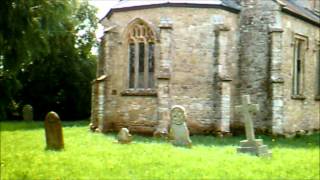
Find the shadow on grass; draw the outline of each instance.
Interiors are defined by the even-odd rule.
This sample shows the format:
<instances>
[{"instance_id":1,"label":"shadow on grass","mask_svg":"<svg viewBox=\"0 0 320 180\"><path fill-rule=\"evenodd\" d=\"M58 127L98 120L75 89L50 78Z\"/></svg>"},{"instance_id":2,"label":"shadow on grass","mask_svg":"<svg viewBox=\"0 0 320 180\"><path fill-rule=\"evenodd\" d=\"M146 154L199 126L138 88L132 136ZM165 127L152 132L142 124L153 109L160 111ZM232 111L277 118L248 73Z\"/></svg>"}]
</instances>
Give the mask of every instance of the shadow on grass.
<instances>
[{"instance_id":1,"label":"shadow on grass","mask_svg":"<svg viewBox=\"0 0 320 180\"><path fill-rule=\"evenodd\" d=\"M8 131L27 130L31 130L40 129L44 129L44 122L42 121L28 121L30 122L22 121L3 121L1 122L0 123L0 131ZM62 121L62 124L63 128L66 127L83 127L88 126L89 122L88 120L83 120L81 121Z\"/></svg>"},{"instance_id":2,"label":"shadow on grass","mask_svg":"<svg viewBox=\"0 0 320 180\"><path fill-rule=\"evenodd\" d=\"M235 145L239 144L240 140L242 140L245 138L242 136L227 137L221 138L217 137L208 135L209 136L202 136L194 135L196 136L191 136L192 141L193 145L212 146L226 146Z\"/></svg>"},{"instance_id":3,"label":"shadow on grass","mask_svg":"<svg viewBox=\"0 0 320 180\"><path fill-rule=\"evenodd\" d=\"M281 148L319 148L320 144L320 134L319 132L312 135L307 135L299 137L290 138L285 138L281 137L277 138L273 138L269 136L261 135L259 135L255 138L259 139L263 139L264 144L268 145L271 148L276 148L274 147ZM240 136L221 138L210 136L195 136L191 137L192 141L193 141L193 145L217 146L229 146L227 145L237 146L239 145L241 140L245 140L245 136Z\"/></svg>"},{"instance_id":4,"label":"shadow on grass","mask_svg":"<svg viewBox=\"0 0 320 180\"><path fill-rule=\"evenodd\" d=\"M147 136L136 134L132 134L133 138L133 142L144 143L148 143L146 144L153 143L158 143L162 144L164 143L168 143L170 142L163 138L156 138L151 136ZM116 140L117 138L118 133L116 132L110 132L103 134L103 135L111 137L114 137Z\"/></svg>"},{"instance_id":5,"label":"shadow on grass","mask_svg":"<svg viewBox=\"0 0 320 180\"><path fill-rule=\"evenodd\" d=\"M320 151L320 132L317 132L312 135L308 135L300 136L292 138L277 138L273 139L270 137L269 136L266 140L265 138L266 145L267 144L272 148L283 148L281 147L290 148L318 148Z\"/></svg>"},{"instance_id":6,"label":"shadow on grass","mask_svg":"<svg viewBox=\"0 0 320 180\"><path fill-rule=\"evenodd\" d=\"M273 138L269 136L261 135L257 135L257 139L263 139L265 144L272 148L319 148L320 144L320 131L312 135L308 135L287 139L289 138ZM200 135L191 136L193 146L238 146L240 141L246 138L243 136L237 136L221 138L213 136L207 135L208 136ZM29 122L21 121L2 121L0 124L0 131L8 131L27 130L44 129L44 121L33 121ZM151 143L171 143L167 140L162 138L157 138L142 136L134 134L134 142ZM89 123L88 119L81 121L62 121L63 128L70 127L87 127ZM116 137L117 133L108 133L107 136L111 136Z\"/></svg>"},{"instance_id":7,"label":"shadow on grass","mask_svg":"<svg viewBox=\"0 0 320 180\"><path fill-rule=\"evenodd\" d=\"M259 135L255 138L259 139L263 139L264 143L265 144L272 148L319 148L320 144L320 134L319 132L312 135L307 135L299 137L291 138L290 139L281 137L277 138L273 138L269 136ZM191 137L193 146L239 146L241 140L245 140L245 136L237 136L221 138L209 135L205 136L201 135L195 135ZM171 143L167 140L162 138L157 138L141 136L135 134L133 140L133 141L137 142L146 143ZM116 137L116 133L109 133L109 135Z\"/></svg>"}]
</instances>

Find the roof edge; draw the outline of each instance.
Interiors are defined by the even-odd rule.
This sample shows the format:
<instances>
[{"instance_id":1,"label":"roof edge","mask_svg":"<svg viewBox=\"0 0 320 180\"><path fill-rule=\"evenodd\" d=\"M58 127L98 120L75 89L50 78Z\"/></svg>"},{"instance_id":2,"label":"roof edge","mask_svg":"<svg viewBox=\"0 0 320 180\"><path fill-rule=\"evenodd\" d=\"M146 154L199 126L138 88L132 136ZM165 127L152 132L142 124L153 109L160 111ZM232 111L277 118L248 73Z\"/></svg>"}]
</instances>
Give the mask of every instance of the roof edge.
<instances>
[{"instance_id":1,"label":"roof edge","mask_svg":"<svg viewBox=\"0 0 320 180\"><path fill-rule=\"evenodd\" d=\"M281 8L282 12L286 13L295 17L299 19L307 22L315 26L320 27L320 22L315 21L312 19L302 15L293 11L288 8L286 8L285 6Z\"/></svg>"},{"instance_id":2,"label":"roof edge","mask_svg":"<svg viewBox=\"0 0 320 180\"><path fill-rule=\"evenodd\" d=\"M319 21L316 21L313 19L304 15L294 11L292 9L288 8L286 3L281 0L272 0L275 2L279 4L282 12L286 13L301 20L305 21L315 26L316 26L320 27L320 17L317 15L315 16L318 16L319 20ZM315 13L311 11L307 9L305 9L307 10L311 12L311 13Z\"/></svg>"},{"instance_id":3,"label":"roof edge","mask_svg":"<svg viewBox=\"0 0 320 180\"><path fill-rule=\"evenodd\" d=\"M116 8L111 8L110 10L99 22L103 21L105 18L109 19L112 15L113 13L118 12L130 11L135 10L148 9L162 7L178 7L197 8L213 8L222 9L236 14L240 13L240 8L236 8L228 6L224 4L205 4L187 3L174 3L166 2L164 3L148 5L143 5L130 7Z\"/></svg>"}]
</instances>

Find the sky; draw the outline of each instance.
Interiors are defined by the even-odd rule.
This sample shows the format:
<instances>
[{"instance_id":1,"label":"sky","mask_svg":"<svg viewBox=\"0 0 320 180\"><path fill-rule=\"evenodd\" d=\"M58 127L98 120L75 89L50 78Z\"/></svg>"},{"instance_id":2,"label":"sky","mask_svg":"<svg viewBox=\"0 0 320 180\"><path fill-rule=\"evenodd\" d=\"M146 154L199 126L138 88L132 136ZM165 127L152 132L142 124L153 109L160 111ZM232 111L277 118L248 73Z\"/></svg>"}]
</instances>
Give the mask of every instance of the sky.
<instances>
[{"instance_id":1,"label":"sky","mask_svg":"<svg viewBox=\"0 0 320 180\"><path fill-rule=\"evenodd\" d=\"M89 0L89 4L90 4L98 8L97 16L99 19L99 20L103 18L112 6L116 4L120 0ZM103 34L103 28L100 24L96 33L96 35L99 41L100 38Z\"/></svg>"},{"instance_id":2,"label":"sky","mask_svg":"<svg viewBox=\"0 0 320 180\"><path fill-rule=\"evenodd\" d=\"M112 6L116 4L116 3L120 1L118 0L89 0L89 3L94 6L98 8L98 11L97 16L99 19L103 18Z\"/></svg>"}]
</instances>

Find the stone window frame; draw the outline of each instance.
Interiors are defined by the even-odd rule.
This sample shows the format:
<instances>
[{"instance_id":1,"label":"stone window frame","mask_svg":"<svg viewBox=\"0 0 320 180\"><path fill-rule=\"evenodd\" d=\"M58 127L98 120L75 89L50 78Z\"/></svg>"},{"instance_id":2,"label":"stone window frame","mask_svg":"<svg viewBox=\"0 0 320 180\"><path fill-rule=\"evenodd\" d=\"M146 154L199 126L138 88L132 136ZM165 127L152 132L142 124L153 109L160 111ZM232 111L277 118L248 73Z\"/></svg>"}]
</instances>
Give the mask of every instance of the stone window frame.
<instances>
[{"instance_id":1,"label":"stone window frame","mask_svg":"<svg viewBox=\"0 0 320 180\"><path fill-rule=\"evenodd\" d=\"M307 98L304 96L305 84L305 72L306 54L309 48L309 38L306 36L296 33L294 33L293 40L293 44L292 42L293 47L292 76L292 86L291 97L292 99L303 100ZM299 66L297 66L297 64L298 60L300 60L300 67L299 74L297 74L297 73ZM298 54L300 58L301 59L297 59ZM299 47L299 51L297 51L298 49Z\"/></svg>"},{"instance_id":2,"label":"stone window frame","mask_svg":"<svg viewBox=\"0 0 320 180\"><path fill-rule=\"evenodd\" d=\"M315 60L316 65L315 74L316 72L315 79L315 100L320 101L320 41L318 41L316 45L315 52L316 62Z\"/></svg>"},{"instance_id":3,"label":"stone window frame","mask_svg":"<svg viewBox=\"0 0 320 180\"><path fill-rule=\"evenodd\" d=\"M124 33L125 49L127 49L127 54L126 58L127 66L125 85L126 89L121 92L121 96L157 96L156 87L155 77L156 65L157 58L156 53L158 38L155 29L151 24L144 20L140 18L134 18L128 25ZM153 69L151 72L149 62L151 56L153 60ZM134 45L133 62L130 55L132 51L130 49L132 45ZM153 56L149 54L151 45L153 48ZM143 55L142 57L140 47L143 43ZM144 63L144 66L139 66L140 61ZM152 82L150 82L149 78L153 78ZM143 80L142 84L139 84L139 81ZM144 72L139 72L142 68ZM143 57L143 61L139 58ZM142 78L140 73L143 73ZM132 68L135 70L132 72Z\"/></svg>"}]
</instances>

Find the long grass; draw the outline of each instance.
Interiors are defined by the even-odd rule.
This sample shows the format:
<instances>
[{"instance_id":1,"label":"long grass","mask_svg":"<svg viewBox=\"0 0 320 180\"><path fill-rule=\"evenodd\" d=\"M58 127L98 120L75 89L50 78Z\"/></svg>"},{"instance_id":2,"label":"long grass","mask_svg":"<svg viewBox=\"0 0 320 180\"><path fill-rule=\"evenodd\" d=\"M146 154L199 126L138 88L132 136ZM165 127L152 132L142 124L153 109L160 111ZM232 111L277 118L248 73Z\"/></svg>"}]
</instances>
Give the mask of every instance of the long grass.
<instances>
[{"instance_id":1,"label":"long grass","mask_svg":"<svg viewBox=\"0 0 320 180\"><path fill-rule=\"evenodd\" d=\"M264 141L272 150L273 154L272 158L261 158L244 154L236 154L236 148L239 142L243 137L218 138L211 136L192 136L193 145L192 149L176 147L163 140L134 135L134 143L126 145L116 143L115 134L101 134L89 132L87 126L88 122L63 123L63 128L65 147L64 151L45 151L45 137L42 122L1 122L1 180L42 179L129 179L179 179L183 180L194 179L224 179L236 180L240 179L265 180L281 179L286 180L320 179L319 158L319 133L313 135L290 139L274 139L263 136Z\"/></svg>"}]
</instances>

